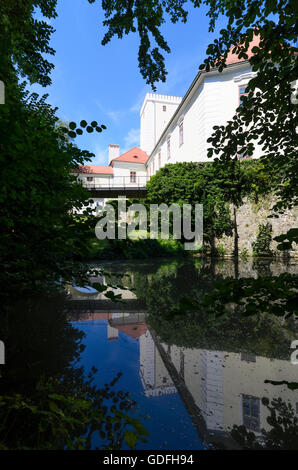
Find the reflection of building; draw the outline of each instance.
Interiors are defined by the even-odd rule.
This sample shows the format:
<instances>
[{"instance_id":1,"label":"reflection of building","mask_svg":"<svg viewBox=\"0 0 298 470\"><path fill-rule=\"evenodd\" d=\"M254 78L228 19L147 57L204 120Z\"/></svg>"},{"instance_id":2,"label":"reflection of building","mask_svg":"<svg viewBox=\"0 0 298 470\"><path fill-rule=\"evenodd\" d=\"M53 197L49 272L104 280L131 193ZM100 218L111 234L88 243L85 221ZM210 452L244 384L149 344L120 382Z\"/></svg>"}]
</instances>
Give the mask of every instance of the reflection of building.
<instances>
[{"instance_id":1,"label":"reflection of building","mask_svg":"<svg viewBox=\"0 0 298 470\"><path fill-rule=\"evenodd\" d=\"M86 321L107 320L107 337L108 341L119 340L119 331L134 339L138 339L141 336L145 334L147 330L147 326L145 322L145 314L143 313L112 312L103 313L101 312L95 312L91 313L81 313L76 321Z\"/></svg>"},{"instance_id":2,"label":"reflection of building","mask_svg":"<svg viewBox=\"0 0 298 470\"><path fill-rule=\"evenodd\" d=\"M147 326L145 322L145 313L135 313L133 314L113 314L108 321L109 327L110 329L117 330L117 335L119 331L133 338L133 339L137 339L146 333L147 329Z\"/></svg>"},{"instance_id":3,"label":"reflection of building","mask_svg":"<svg viewBox=\"0 0 298 470\"><path fill-rule=\"evenodd\" d=\"M157 349L149 330L147 330L145 334L140 337L140 375L145 394L147 396L157 396L167 394L178 393Z\"/></svg>"},{"instance_id":4,"label":"reflection of building","mask_svg":"<svg viewBox=\"0 0 298 470\"><path fill-rule=\"evenodd\" d=\"M288 361L255 356L251 354L237 353L228 353L220 351L213 351L198 349L188 349L171 346L169 359L179 374L181 367L181 350L184 355L184 381L196 404L203 414L208 430L212 434L228 433L236 425L243 425L249 430L258 433L263 429L269 430L270 426L267 422L268 410L262 403L262 398L266 397L270 400L280 397L284 402L290 402L295 410L298 400L297 393L290 390L285 386L276 386L263 382L267 379L275 381L287 380L291 382L297 381L298 369ZM162 346L168 352L167 347Z\"/></svg>"}]
</instances>

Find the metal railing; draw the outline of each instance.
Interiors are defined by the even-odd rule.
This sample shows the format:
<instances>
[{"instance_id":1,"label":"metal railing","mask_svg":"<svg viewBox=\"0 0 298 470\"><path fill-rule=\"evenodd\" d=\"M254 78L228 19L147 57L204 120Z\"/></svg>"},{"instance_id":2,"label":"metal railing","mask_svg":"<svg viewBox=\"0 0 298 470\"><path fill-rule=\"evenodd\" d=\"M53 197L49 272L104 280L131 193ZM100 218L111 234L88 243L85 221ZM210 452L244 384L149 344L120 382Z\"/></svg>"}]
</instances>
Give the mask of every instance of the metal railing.
<instances>
[{"instance_id":1,"label":"metal railing","mask_svg":"<svg viewBox=\"0 0 298 470\"><path fill-rule=\"evenodd\" d=\"M94 177L94 181L90 182L83 180L83 185L88 189L99 189L103 188L106 189L129 188L144 188L151 177L147 176L115 176L113 177L107 178L107 181L96 181L97 178Z\"/></svg>"}]
</instances>

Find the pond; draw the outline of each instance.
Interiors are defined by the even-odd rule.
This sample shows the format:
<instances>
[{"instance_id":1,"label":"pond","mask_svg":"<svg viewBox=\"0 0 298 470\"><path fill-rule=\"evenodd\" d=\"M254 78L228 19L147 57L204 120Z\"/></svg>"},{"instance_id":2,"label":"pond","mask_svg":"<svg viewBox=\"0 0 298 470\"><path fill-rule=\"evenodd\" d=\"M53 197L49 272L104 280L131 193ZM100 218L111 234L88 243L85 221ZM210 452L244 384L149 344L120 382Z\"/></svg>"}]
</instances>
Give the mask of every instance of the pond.
<instances>
[{"instance_id":1,"label":"pond","mask_svg":"<svg viewBox=\"0 0 298 470\"><path fill-rule=\"evenodd\" d=\"M115 294L121 294L122 302L114 303L106 299L103 294L87 289L70 288L71 299L68 304L73 326L83 332L85 348L78 363L88 370L93 366L97 367L96 384L101 387L113 380L118 372L123 373L115 385L116 389L128 392L135 404L130 413L140 420L149 433L146 442L138 442L137 449L238 449L252 445L275 445L275 441L289 440L289 447L298 449L298 391L293 384L298 382L298 365L291 363L291 342L298 337L298 325L292 318L285 320L266 314L243 316L232 307L224 316L209 316L204 310L182 311L176 308L184 298L199 300L204 293L209 292L215 280L231 278L256 278L260 276L275 276L284 272L297 273L298 266L292 259L286 263L267 260L240 262L236 267L232 261L213 261L196 258L186 261L182 259L104 263L90 266L103 270L97 280L102 284L111 284ZM288 431L279 426L277 417L287 418ZM100 441L95 437L92 446L100 446Z\"/></svg>"}]
</instances>

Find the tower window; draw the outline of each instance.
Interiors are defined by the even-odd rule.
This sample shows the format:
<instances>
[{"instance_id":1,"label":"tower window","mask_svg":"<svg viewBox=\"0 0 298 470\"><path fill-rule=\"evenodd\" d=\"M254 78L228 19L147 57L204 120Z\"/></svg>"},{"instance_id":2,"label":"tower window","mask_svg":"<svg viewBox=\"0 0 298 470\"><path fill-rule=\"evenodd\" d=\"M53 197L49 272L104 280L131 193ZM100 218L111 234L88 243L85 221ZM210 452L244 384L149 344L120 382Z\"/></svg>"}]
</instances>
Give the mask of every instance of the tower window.
<instances>
[{"instance_id":1,"label":"tower window","mask_svg":"<svg viewBox=\"0 0 298 470\"><path fill-rule=\"evenodd\" d=\"M165 113L166 109L166 105L163 105L163 110Z\"/></svg>"}]
</instances>

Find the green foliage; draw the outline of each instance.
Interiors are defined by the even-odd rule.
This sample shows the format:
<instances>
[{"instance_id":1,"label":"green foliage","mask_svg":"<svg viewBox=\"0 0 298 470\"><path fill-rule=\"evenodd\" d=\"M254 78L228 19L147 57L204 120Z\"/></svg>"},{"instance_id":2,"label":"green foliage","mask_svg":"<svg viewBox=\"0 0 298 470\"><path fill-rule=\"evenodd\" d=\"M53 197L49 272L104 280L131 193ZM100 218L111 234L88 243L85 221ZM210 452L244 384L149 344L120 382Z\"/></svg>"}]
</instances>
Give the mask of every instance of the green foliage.
<instances>
[{"instance_id":1,"label":"green foliage","mask_svg":"<svg viewBox=\"0 0 298 470\"><path fill-rule=\"evenodd\" d=\"M252 432L247 430L244 426L234 426L231 434L235 441L240 444L242 448L247 449L260 450L264 449L269 450L297 450L298 444L298 419L296 413L291 404L285 402L280 398L274 398L270 403L269 399L264 397L262 400L263 405L267 408L270 414L267 418L267 422L270 426L269 431L262 429L261 434L261 439Z\"/></svg>"},{"instance_id":2,"label":"green foliage","mask_svg":"<svg viewBox=\"0 0 298 470\"><path fill-rule=\"evenodd\" d=\"M133 434L135 443L144 438L148 433L139 421L130 417L130 410L135 406L135 402L131 400L128 393L115 388L122 374L118 373L110 383L101 388L94 384L98 372L93 366L89 372L77 364L85 347L83 343L84 334L69 321L65 306L66 296L53 291L48 296L24 298L9 305L0 326L0 336L5 342L10 365L1 369L0 422L0 443L7 449L45 449L49 450L60 449L87 449L94 448L94 437L102 448L118 449L123 446L126 431Z\"/></svg>"},{"instance_id":3,"label":"green foliage","mask_svg":"<svg viewBox=\"0 0 298 470\"><path fill-rule=\"evenodd\" d=\"M259 225L257 237L255 242L252 243L253 255L256 256L268 256L272 255L272 253L270 249L270 244L272 240L272 227L268 222L267 224L263 224Z\"/></svg>"},{"instance_id":4,"label":"green foliage","mask_svg":"<svg viewBox=\"0 0 298 470\"><path fill-rule=\"evenodd\" d=\"M36 8L39 8L43 17L49 20L56 18L57 16L56 8L57 0L51 0L47 1L43 0L11 0L8 2L1 0L0 5L0 55L1 59L0 78L7 86L9 75L12 73L13 65L21 77L28 77L30 83L38 83L44 86L51 84L50 73L54 67L43 55L54 55L55 51L49 44L51 35L54 31L53 27L43 20L37 20L33 15Z\"/></svg>"},{"instance_id":5,"label":"green foliage","mask_svg":"<svg viewBox=\"0 0 298 470\"><path fill-rule=\"evenodd\" d=\"M147 184L147 203L158 203L163 202L169 206L174 203L181 205L186 204L192 204L194 210L194 204L203 204L204 210L204 233L209 239L220 236L225 233L231 235L232 224L230 218L227 193L229 190L229 183L224 167L221 168L222 172L215 170L213 164L183 163L178 163L174 164L168 164L156 173Z\"/></svg>"},{"instance_id":6,"label":"green foliage","mask_svg":"<svg viewBox=\"0 0 298 470\"><path fill-rule=\"evenodd\" d=\"M272 178L270 172L265 172L263 165L258 162L243 162L237 161L227 165L221 162L195 163L184 163L168 164L156 173L147 184L147 204L164 202L169 205L175 203L180 205L185 204L203 204L204 212L204 237L209 243L213 252L215 252L214 243L214 238L220 238L223 234L231 236L234 223L230 217L229 203L239 206L246 195L255 199L269 192L272 184Z\"/></svg>"},{"instance_id":7,"label":"green foliage","mask_svg":"<svg viewBox=\"0 0 298 470\"><path fill-rule=\"evenodd\" d=\"M185 252L183 244L180 241L172 239L167 240L157 239L140 239L132 240L128 238L124 240L106 240L90 239L90 247L87 259L93 260L102 259L104 260L109 259L149 259L153 257L162 257L185 256Z\"/></svg>"},{"instance_id":8,"label":"green foliage","mask_svg":"<svg viewBox=\"0 0 298 470\"><path fill-rule=\"evenodd\" d=\"M144 439L148 432L137 419L133 419L126 413L135 403L127 399L127 395L120 391L116 393L111 388L115 382L105 386L102 390L92 387L89 380L84 385L85 389L74 395L74 390L69 390L67 394L56 393L58 388L63 386L63 382L50 382L37 384L36 390L32 391L31 396L21 395L17 393L7 396L0 396L0 414L1 418L0 431L0 438L5 445L11 449L18 450L55 450L59 449L66 450L83 450L91 448L92 437L95 433L99 433L103 443L103 448L114 449L121 449L124 439L131 449L135 447L139 439ZM108 399L112 400L113 405L105 406L103 396L108 405ZM118 411L115 403L121 403ZM13 423L12 427L9 423Z\"/></svg>"},{"instance_id":9,"label":"green foliage","mask_svg":"<svg viewBox=\"0 0 298 470\"><path fill-rule=\"evenodd\" d=\"M24 289L36 290L58 281L71 281L76 278L78 282L84 282L85 276L83 267L75 263L74 259L87 251L85 242L94 223L89 216L79 221L72 214L72 208L83 209L89 194L71 174L78 166L93 156L89 152L81 150L69 142L52 108L45 103L45 97L39 100L36 95L31 97L13 82L6 87L6 104L0 107L0 160L2 168L0 197L1 203L0 217L1 221L1 238L0 259L3 267L0 278L1 285L6 285L6 294L9 295L11 289ZM85 214L88 215L90 210L86 209Z\"/></svg>"},{"instance_id":10,"label":"green foliage","mask_svg":"<svg viewBox=\"0 0 298 470\"><path fill-rule=\"evenodd\" d=\"M224 256L226 252L224 246L221 244L220 243L217 247L217 253L222 256Z\"/></svg>"},{"instance_id":11,"label":"green foliage","mask_svg":"<svg viewBox=\"0 0 298 470\"><path fill-rule=\"evenodd\" d=\"M272 277L263 276L256 279L251 278L231 279L224 279L215 283L212 293L205 296L202 305L207 309L209 309L217 315L224 315L227 308L232 305L239 307L239 313L242 315L253 315L266 312L274 315L278 317L289 317L298 313L297 300L297 276L286 273L276 277Z\"/></svg>"},{"instance_id":12,"label":"green foliage","mask_svg":"<svg viewBox=\"0 0 298 470\"><path fill-rule=\"evenodd\" d=\"M197 266L192 260L185 263L170 262L162 266L154 273L147 276L142 273L134 273L133 289L138 299L145 301L148 309L147 323L158 335L162 342L188 348L197 348L235 352L243 351L266 357L289 358L289 336L295 338L297 328L290 317L282 323L276 315L286 316L292 303L291 312L295 307L295 276L284 275L284 281L280 280L280 289L273 297L272 279L268 278L257 288L257 279L221 279L220 275L212 277L209 266L205 267L202 259ZM239 304L239 295L237 289L243 286L243 297L251 284L251 288L248 294L248 298L243 299L243 304ZM275 309L275 300L281 297L280 291L283 291L283 300L277 313ZM253 312L250 306L252 302L257 302ZM246 302L250 302L245 311Z\"/></svg>"},{"instance_id":13,"label":"green foliage","mask_svg":"<svg viewBox=\"0 0 298 470\"><path fill-rule=\"evenodd\" d=\"M291 249L293 243L298 244L298 228L292 228L285 234L280 235L274 238L275 242L276 241L280 243L276 246L279 250L284 251Z\"/></svg>"},{"instance_id":14,"label":"green foliage","mask_svg":"<svg viewBox=\"0 0 298 470\"><path fill-rule=\"evenodd\" d=\"M240 256L242 261L247 261L248 255L248 250L245 248L244 247L241 251Z\"/></svg>"}]
</instances>

